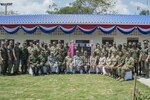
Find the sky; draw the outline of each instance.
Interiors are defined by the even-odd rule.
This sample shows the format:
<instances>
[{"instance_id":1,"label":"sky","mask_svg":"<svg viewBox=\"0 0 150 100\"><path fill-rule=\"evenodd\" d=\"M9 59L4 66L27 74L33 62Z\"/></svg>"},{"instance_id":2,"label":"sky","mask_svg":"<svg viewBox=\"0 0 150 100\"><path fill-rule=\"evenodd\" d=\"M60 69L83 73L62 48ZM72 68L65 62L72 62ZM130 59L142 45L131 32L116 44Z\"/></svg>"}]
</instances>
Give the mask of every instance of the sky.
<instances>
[{"instance_id":1,"label":"sky","mask_svg":"<svg viewBox=\"0 0 150 100\"><path fill-rule=\"evenodd\" d=\"M49 7L49 5L52 5L53 3L57 4L58 9L59 8L67 6L72 2L76 0L0 0L0 3L4 3L9 2L13 3L13 5L8 7L8 11L9 10L17 11L18 14L46 14L47 9L48 10L52 10ZM118 11L118 14L135 14L139 13L141 9L150 9L150 0L121 0L117 0L116 6L113 8ZM0 6L0 12L3 11L4 11L4 7ZM137 7L140 8L137 12ZM147 6L147 1L148 1L148 5Z\"/></svg>"}]
</instances>

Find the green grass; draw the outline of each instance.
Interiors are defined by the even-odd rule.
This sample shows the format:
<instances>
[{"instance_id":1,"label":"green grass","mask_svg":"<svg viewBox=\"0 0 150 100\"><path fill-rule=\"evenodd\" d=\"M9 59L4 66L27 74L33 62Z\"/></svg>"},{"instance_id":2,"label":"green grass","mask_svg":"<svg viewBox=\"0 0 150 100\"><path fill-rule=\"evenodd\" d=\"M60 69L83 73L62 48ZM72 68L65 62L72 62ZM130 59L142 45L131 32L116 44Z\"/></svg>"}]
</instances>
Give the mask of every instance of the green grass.
<instances>
[{"instance_id":1,"label":"green grass","mask_svg":"<svg viewBox=\"0 0 150 100\"><path fill-rule=\"evenodd\" d=\"M34 99L43 100L131 100L132 96L133 85L134 81L128 81L120 82L113 79L109 77L95 74L85 75L73 74L75 75L50 75L33 77L29 75L9 76L0 77L0 100L27 100L36 100ZM137 86L139 90L143 93L149 94L150 92L150 88L138 82L137 81Z\"/></svg>"}]
</instances>

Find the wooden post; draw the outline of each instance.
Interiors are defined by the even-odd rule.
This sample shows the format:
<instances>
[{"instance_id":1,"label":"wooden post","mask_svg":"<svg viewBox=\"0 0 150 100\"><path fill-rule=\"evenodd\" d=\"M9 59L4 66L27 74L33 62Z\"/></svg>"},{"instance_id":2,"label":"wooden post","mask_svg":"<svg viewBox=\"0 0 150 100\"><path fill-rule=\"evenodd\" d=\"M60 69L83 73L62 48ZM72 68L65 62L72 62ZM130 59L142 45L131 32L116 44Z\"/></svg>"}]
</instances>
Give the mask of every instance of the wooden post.
<instances>
[{"instance_id":1,"label":"wooden post","mask_svg":"<svg viewBox=\"0 0 150 100\"><path fill-rule=\"evenodd\" d=\"M134 86L133 93L132 100L135 100L135 95L136 89L136 85L137 77L135 72L134 79Z\"/></svg>"}]
</instances>

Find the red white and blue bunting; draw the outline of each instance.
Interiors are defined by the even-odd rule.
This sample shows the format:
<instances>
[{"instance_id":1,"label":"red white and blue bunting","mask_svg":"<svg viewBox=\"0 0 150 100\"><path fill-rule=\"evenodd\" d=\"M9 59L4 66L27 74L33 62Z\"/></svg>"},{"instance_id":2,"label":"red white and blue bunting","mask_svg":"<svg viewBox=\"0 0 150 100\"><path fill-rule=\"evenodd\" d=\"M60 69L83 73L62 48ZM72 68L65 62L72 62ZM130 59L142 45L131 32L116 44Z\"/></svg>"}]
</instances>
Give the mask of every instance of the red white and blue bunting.
<instances>
[{"instance_id":1,"label":"red white and blue bunting","mask_svg":"<svg viewBox=\"0 0 150 100\"><path fill-rule=\"evenodd\" d=\"M31 34L35 32L36 32L37 28L41 30L44 33L49 33L53 32L58 28L63 32L66 34L70 34L72 33L77 29L78 29L84 33L87 34L91 34L97 29L98 29L105 34L110 34L116 29L120 31L120 32L124 34L128 34L132 33L136 28L140 33L145 34L150 34L150 25L144 26L145 25L141 26L143 25L138 26L122 25L116 25L118 26L114 25L2 25L1 24L0 29L2 29L6 32L10 34L14 34L18 32L19 29L21 29L25 32L29 34Z\"/></svg>"},{"instance_id":2,"label":"red white and blue bunting","mask_svg":"<svg viewBox=\"0 0 150 100\"><path fill-rule=\"evenodd\" d=\"M108 28L106 27L107 28L100 26L97 28L101 30L99 31L101 31L105 34L111 34L116 28L116 26L112 26Z\"/></svg>"}]
</instances>

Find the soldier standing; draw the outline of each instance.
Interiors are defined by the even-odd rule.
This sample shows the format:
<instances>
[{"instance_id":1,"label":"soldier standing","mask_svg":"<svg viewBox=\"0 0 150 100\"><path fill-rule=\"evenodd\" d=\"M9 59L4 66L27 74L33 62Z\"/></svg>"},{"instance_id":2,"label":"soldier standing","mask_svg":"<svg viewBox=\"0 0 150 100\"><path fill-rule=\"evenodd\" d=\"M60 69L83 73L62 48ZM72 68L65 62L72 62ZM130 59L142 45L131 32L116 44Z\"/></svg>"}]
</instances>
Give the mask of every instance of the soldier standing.
<instances>
[{"instance_id":1,"label":"soldier standing","mask_svg":"<svg viewBox=\"0 0 150 100\"><path fill-rule=\"evenodd\" d=\"M50 48L50 52L54 54L55 57L58 53L57 46L56 47L56 42L53 42L52 46Z\"/></svg>"},{"instance_id":2,"label":"soldier standing","mask_svg":"<svg viewBox=\"0 0 150 100\"><path fill-rule=\"evenodd\" d=\"M140 57L139 61L141 62L142 73L145 77L146 71L146 67L145 69L146 65L146 61L145 63L147 56L148 58L148 54L149 50L148 45L149 41L148 40L144 40L143 43L144 43L144 47L145 48L141 49Z\"/></svg>"},{"instance_id":3,"label":"soldier standing","mask_svg":"<svg viewBox=\"0 0 150 100\"><path fill-rule=\"evenodd\" d=\"M21 71L22 69L22 74L26 74L27 73L28 63L29 51L28 53L27 44L25 43L23 43L23 46L21 52L21 66L22 64Z\"/></svg>"},{"instance_id":4,"label":"soldier standing","mask_svg":"<svg viewBox=\"0 0 150 100\"><path fill-rule=\"evenodd\" d=\"M13 41L9 41L9 44L7 48L8 58L8 75L11 75L11 72L14 60L13 51Z\"/></svg>"},{"instance_id":5,"label":"soldier standing","mask_svg":"<svg viewBox=\"0 0 150 100\"><path fill-rule=\"evenodd\" d=\"M130 52L131 55L132 53L132 57L134 60L134 73L137 73L138 75L138 65L139 57L140 53L138 48L136 47L136 43L133 43L133 47L134 48L130 49L129 53Z\"/></svg>"},{"instance_id":6,"label":"soldier standing","mask_svg":"<svg viewBox=\"0 0 150 100\"><path fill-rule=\"evenodd\" d=\"M20 52L19 43L15 43L15 47L13 49L13 53L14 61L14 65L13 74L16 75L17 75L19 71L19 67L20 57Z\"/></svg>"},{"instance_id":7,"label":"soldier standing","mask_svg":"<svg viewBox=\"0 0 150 100\"><path fill-rule=\"evenodd\" d=\"M109 55L113 56L114 52L117 52L116 42L113 42L113 46L109 49Z\"/></svg>"},{"instance_id":8,"label":"soldier standing","mask_svg":"<svg viewBox=\"0 0 150 100\"><path fill-rule=\"evenodd\" d=\"M146 60L146 76L147 78L150 77L150 52L149 50L148 56Z\"/></svg>"},{"instance_id":9,"label":"soldier standing","mask_svg":"<svg viewBox=\"0 0 150 100\"><path fill-rule=\"evenodd\" d=\"M0 55L1 59L1 74L4 75L6 74L7 70L7 61L8 61L7 48L5 46L5 42L2 42L1 45L1 49L0 47L1 53L0 52L1 57Z\"/></svg>"}]
</instances>

